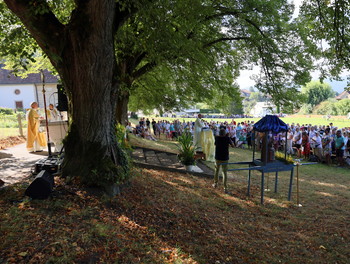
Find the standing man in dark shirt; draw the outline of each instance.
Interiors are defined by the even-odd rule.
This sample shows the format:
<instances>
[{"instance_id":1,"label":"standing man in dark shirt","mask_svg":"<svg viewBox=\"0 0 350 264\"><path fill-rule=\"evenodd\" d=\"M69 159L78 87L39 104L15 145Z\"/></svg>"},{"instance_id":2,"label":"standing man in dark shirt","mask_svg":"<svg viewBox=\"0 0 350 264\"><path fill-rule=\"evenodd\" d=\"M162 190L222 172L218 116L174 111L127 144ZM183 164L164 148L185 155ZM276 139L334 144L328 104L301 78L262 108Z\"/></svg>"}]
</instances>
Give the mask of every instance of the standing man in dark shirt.
<instances>
[{"instance_id":1,"label":"standing man in dark shirt","mask_svg":"<svg viewBox=\"0 0 350 264\"><path fill-rule=\"evenodd\" d=\"M215 147L216 145L215 154L216 164L215 168L214 181L213 187L216 188L218 184L218 176L220 168L221 166L222 168L223 180L224 190L226 194L227 192L227 169L228 165L225 163L228 163L229 159L229 146L234 147L233 143L229 137L227 136L226 129L224 128L220 128L219 135L220 136L215 137Z\"/></svg>"},{"instance_id":2,"label":"standing man in dark shirt","mask_svg":"<svg viewBox=\"0 0 350 264\"><path fill-rule=\"evenodd\" d=\"M147 117L146 121L146 125L149 130L150 130L150 121Z\"/></svg>"},{"instance_id":3,"label":"standing man in dark shirt","mask_svg":"<svg viewBox=\"0 0 350 264\"><path fill-rule=\"evenodd\" d=\"M139 122L140 127L143 127L145 123L144 120L144 118L141 118Z\"/></svg>"}]
</instances>

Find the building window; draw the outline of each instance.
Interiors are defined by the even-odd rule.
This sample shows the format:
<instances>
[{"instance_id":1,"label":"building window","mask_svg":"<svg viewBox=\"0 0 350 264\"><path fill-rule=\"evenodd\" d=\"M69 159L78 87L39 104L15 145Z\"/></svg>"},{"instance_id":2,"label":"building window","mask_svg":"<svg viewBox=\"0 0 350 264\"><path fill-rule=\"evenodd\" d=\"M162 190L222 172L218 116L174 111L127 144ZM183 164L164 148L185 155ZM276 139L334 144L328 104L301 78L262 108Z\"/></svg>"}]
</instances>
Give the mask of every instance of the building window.
<instances>
[{"instance_id":1,"label":"building window","mask_svg":"<svg viewBox=\"0 0 350 264\"><path fill-rule=\"evenodd\" d=\"M22 92L18 89L17 89L13 92L17 95L18 95Z\"/></svg>"},{"instance_id":2,"label":"building window","mask_svg":"<svg viewBox=\"0 0 350 264\"><path fill-rule=\"evenodd\" d=\"M15 105L16 109L23 109L23 101L15 101Z\"/></svg>"}]
</instances>

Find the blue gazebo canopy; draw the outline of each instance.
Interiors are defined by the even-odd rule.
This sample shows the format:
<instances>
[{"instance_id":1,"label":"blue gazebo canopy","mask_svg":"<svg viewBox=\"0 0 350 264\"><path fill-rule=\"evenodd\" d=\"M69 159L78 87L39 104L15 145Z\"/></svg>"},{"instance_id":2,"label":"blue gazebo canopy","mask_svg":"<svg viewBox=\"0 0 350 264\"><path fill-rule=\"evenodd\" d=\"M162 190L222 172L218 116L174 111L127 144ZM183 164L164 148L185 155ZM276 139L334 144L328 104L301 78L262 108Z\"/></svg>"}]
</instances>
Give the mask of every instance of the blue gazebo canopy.
<instances>
[{"instance_id":1,"label":"blue gazebo canopy","mask_svg":"<svg viewBox=\"0 0 350 264\"><path fill-rule=\"evenodd\" d=\"M262 132L273 131L271 132L276 133L288 131L288 125L283 122L279 117L272 115L267 115L254 124L253 128L255 131Z\"/></svg>"}]
</instances>

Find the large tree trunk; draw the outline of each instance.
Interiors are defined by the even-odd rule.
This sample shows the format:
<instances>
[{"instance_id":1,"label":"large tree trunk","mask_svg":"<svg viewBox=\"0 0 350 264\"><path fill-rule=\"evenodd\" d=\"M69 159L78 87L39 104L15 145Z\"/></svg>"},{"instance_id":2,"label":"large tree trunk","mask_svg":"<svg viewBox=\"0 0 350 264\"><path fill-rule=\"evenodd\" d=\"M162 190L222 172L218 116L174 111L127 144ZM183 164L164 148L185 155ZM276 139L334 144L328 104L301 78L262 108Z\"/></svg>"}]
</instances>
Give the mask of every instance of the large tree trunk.
<instances>
[{"instance_id":1,"label":"large tree trunk","mask_svg":"<svg viewBox=\"0 0 350 264\"><path fill-rule=\"evenodd\" d=\"M129 96L130 96L128 92L124 92L120 94L117 99L116 110L116 121L121 124L125 126L127 121L128 123L128 108Z\"/></svg>"},{"instance_id":2,"label":"large tree trunk","mask_svg":"<svg viewBox=\"0 0 350 264\"><path fill-rule=\"evenodd\" d=\"M115 133L115 118L117 83L113 82L115 57L114 53L113 38L114 7L112 3L108 4L104 1L90 1L85 13L80 13L77 17L73 17L72 29L68 33L69 42L71 46L64 51L64 57L61 69L61 73L70 97L72 108L70 112L72 120L69 133L65 143L66 156L63 165L63 174L70 176L77 176L85 182L89 184L108 186L122 179L126 165L118 171L116 165L121 163L124 158L120 159L123 154L117 145ZM85 23L85 33L81 27L81 23ZM87 17L91 18L89 22L84 21ZM71 57L80 59L72 61ZM96 2L92 6L91 2Z\"/></svg>"},{"instance_id":3,"label":"large tree trunk","mask_svg":"<svg viewBox=\"0 0 350 264\"><path fill-rule=\"evenodd\" d=\"M16 1L6 1L8 5L21 19L53 63L60 75L67 92L70 103L70 118L71 122L68 135L64 142L65 152L65 157L63 165L63 174L71 178L79 178L83 183L105 187L109 187L123 180L128 172L128 164L124 153L117 144L115 133L115 114L118 85L115 81L115 57L114 52L115 14L116 4L114 0L100 0L80 1L76 10L73 14L70 23L63 27L51 12L42 15L33 11L33 7L27 1ZM45 5L44 0L40 4Z\"/></svg>"}]
</instances>

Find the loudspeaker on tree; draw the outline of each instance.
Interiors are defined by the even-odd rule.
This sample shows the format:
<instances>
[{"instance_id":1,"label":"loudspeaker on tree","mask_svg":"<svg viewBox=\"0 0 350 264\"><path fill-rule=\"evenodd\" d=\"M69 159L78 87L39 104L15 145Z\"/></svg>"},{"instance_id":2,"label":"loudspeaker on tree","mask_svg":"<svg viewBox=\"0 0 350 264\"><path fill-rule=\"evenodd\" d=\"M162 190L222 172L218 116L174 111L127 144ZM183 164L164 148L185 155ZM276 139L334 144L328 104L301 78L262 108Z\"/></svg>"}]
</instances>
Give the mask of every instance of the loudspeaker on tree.
<instances>
[{"instance_id":1,"label":"loudspeaker on tree","mask_svg":"<svg viewBox=\"0 0 350 264\"><path fill-rule=\"evenodd\" d=\"M48 198L52 191L54 186L54 176L48 172L44 170L42 170L36 177L26 190L24 194L34 199L44 199Z\"/></svg>"},{"instance_id":2,"label":"loudspeaker on tree","mask_svg":"<svg viewBox=\"0 0 350 264\"><path fill-rule=\"evenodd\" d=\"M68 111L68 100L66 95L64 86L62 84L58 84L57 86L58 96L58 101L57 110L62 111Z\"/></svg>"}]
</instances>

